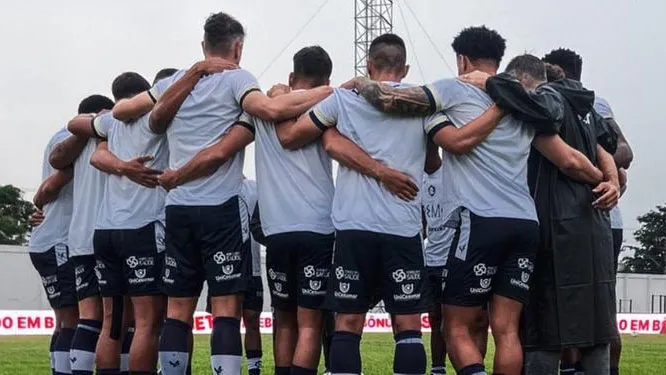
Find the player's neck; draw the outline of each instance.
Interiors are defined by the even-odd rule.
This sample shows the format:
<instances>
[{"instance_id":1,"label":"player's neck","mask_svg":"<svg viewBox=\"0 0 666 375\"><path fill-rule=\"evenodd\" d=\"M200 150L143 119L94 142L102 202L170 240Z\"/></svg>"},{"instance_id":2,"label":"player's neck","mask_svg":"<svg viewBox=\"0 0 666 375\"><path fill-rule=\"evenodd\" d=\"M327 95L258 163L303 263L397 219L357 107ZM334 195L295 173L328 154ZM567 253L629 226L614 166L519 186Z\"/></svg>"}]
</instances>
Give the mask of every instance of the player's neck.
<instances>
[{"instance_id":1,"label":"player's neck","mask_svg":"<svg viewBox=\"0 0 666 375\"><path fill-rule=\"evenodd\" d=\"M295 82L290 86L292 90L307 90L315 88L321 85L317 84L303 80L302 80L303 81L299 81Z\"/></svg>"},{"instance_id":2,"label":"player's neck","mask_svg":"<svg viewBox=\"0 0 666 375\"><path fill-rule=\"evenodd\" d=\"M474 71L480 71L486 73L490 75L496 75L497 73L497 66L493 64L483 62L479 62L473 65L472 64L471 69L464 73L470 73Z\"/></svg>"},{"instance_id":3,"label":"player's neck","mask_svg":"<svg viewBox=\"0 0 666 375\"><path fill-rule=\"evenodd\" d=\"M218 58L226 60L226 61L238 64L235 57L233 53L232 53L211 52L204 58Z\"/></svg>"},{"instance_id":4,"label":"player's neck","mask_svg":"<svg viewBox=\"0 0 666 375\"><path fill-rule=\"evenodd\" d=\"M394 73L390 72L377 72L379 73L372 74L370 77L371 80L381 82L401 82L402 78L399 74Z\"/></svg>"}]
</instances>

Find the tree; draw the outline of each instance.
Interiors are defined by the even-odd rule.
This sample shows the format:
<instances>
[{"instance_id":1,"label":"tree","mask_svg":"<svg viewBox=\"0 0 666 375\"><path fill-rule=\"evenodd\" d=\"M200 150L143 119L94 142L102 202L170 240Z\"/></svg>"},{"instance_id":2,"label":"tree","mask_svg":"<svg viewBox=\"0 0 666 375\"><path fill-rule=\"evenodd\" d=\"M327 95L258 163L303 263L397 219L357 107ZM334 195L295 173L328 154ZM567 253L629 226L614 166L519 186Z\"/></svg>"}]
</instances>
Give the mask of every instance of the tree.
<instances>
[{"instance_id":1,"label":"tree","mask_svg":"<svg viewBox=\"0 0 666 375\"><path fill-rule=\"evenodd\" d=\"M22 199L22 191L17 187L10 185L0 186L0 244L19 245L24 245L27 241L27 235L30 229L29 222L29 218L35 209L32 203Z\"/></svg>"},{"instance_id":2,"label":"tree","mask_svg":"<svg viewBox=\"0 0 666 375\"><path fill-rule=\"evenodd\" d=\"M634 273L657 274L666 274L666 206L659 206L637 219L641 226L634 234L635 238L640 245L638 246L630 246L629 248L634 251L634 255L630 257L626 257L622 262L622 272Z\"/></svg>"}]
</instances>

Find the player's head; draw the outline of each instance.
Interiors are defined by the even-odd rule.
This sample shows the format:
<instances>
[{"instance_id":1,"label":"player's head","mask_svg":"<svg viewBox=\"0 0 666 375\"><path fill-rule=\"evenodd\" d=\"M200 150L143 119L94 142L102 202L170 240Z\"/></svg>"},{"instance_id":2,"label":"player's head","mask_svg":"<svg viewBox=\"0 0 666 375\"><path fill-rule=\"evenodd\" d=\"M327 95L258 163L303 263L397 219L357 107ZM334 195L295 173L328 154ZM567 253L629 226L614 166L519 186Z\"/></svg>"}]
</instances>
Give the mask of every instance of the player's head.
<instances>
[{"instance_id":1,"label":"player's head","mask_svg":"<svg viewBox=\"0 0 666 375\"><path fill-rule=\"evenodd\" d=\"M81 101L78 107L78 114L98 113L103 110L110 110L114 107L114 102L109 98L105 96L96 94L87 97Z\"/></svg>"},{"instance_id":2,"label":"player's head","mask_svg":"<svg viewBox=\"0 0 666 375\"><path fill-rule=\"evenodd\" d=\"M567 78L578 81L581 81L583 59L575 51L562 48L554 50L544 56L543 61L561 67Z\"/></svg>"},{"instance_id":3,"label":"player's head","mask_svg":"<svg viewBox=\"0 0 666 375\"><path fill-rule=\"evenodd\" d=\"M507 73L520 80L521 83L526 90L533 90L540 85L547 81L546 72L546 64L536 56L528 54L524 54L513 58L506 67L506 73Z\"/></svg>"},{"instance_id":4,"label":"player's head","mask_svg":"<svg viewBox=\"0 0 666 375\"><path fill-rule=\"evenodd\" d=\"M112 84L112 93L116 101L123 99L130 98L149 89L151 87L149 82L139 74L134 72L125 72L115 78Z\"/></svg>"},{"instance_id":5,"label":"player's head","mask_svg":"<svg viewBox=\"0 0 666 375\"><path fill-rule=\"evenodd\" d=\"M549 82L553 82L562 79L566 78L566 74L560 66L551 64L549 63L545 63L546 67L546 71L547 81Z\"/></svg>"},{"instance_id":6,"label":"player's head","mask_svg":"<svg viewBox=\"0 0 666 375\"><path fill-rule=\"evenodd\" d=\"M395 80L402 80L407 74L410 68L406 63L406 47L402 38L394 34L386 33L374 39L371 44L368 53L367 63L368 75L372 78L380 74L387 74L396 77Z\"/></svg>"},{"instance_id":7,"label":"player's head","mask_svg":"<svg viewBox=\"0 0 666 375\"><path fill-rule=\"evenodd\" d=\"M220 12L210 15L204 24L204 39L202 43L203 52L205 56L215 56L225 58L237 64L241 61L245 32L241 23L226 13Z\"/></svg>"},{"instance_id":8,"label":"player's head","mask_svg":"<svg viewBox=\"0 0 666 375\"><path fill-rule=\"evenodd\" d=\"M159 81L163 79L167 78L171 76L177 72L177 69L173 68L165 68L161 70L155 75L153 82L153 86L154 85Z\"/></svg>"},{"instance_id":9,"label":"player's head","mask_svg":"<svg viewBox=\"0 0 666 375\"><path fill-rule=\"evenodd\" d=\"M452 45L457 57L458 74L461 75L477 70L483 70L486 68L496 71L499 67L506 48L506 41L497 31L490 29L485 26L477 26L464 29L455 37Z\"/></svg>"},{"instance_id":10,"label":"player's head","mask_svg":"<svg viewBox=\"0 0 666 375\"><path fill-rule=\"evenodd\" d=\"M332 71L332 62L327 52L321 46L311 46L303 48L296 53L293 58L293 71L289 77L289 84L292 88L296 85L302 85L309 88L330 84L330 78Z\"/></svg>"}]
</instances>

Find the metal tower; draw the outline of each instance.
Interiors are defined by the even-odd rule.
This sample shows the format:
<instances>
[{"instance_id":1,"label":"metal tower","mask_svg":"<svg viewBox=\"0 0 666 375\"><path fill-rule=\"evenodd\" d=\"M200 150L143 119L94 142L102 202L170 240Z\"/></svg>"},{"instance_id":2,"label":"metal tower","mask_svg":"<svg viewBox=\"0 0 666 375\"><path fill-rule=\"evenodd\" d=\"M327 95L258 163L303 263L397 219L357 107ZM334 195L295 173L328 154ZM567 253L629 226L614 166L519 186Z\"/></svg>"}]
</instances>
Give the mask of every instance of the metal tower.
<instances>
[{"instance_id":1,"label":"metal tower","mask_svg":"<svg viewBox=\"0 0 666 375\"><path fill-rule=\"evenodd\" d=\"M356 76L367 76L367 70L366 63L368 50L373 39L383 34L392 32L393 28L393 0L355 0L355 72Z\"/></svg>"}]
</instances>

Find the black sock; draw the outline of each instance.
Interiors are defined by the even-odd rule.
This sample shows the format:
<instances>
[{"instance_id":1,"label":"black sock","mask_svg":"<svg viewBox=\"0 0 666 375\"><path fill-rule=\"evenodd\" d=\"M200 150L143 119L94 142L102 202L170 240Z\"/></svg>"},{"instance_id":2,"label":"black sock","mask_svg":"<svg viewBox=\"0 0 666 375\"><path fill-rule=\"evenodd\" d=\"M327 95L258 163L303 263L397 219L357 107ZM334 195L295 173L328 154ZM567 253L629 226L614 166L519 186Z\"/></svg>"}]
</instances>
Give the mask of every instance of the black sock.
<instances>
[{"instance_id":1,"label":"black sock","mask_svg":"<svg viewBox=\"0 0 666 375\"><path fill-rule=\"evenodd\" d=\"M483 364L473 364L457 371L457 375L487 375L485 368Z\"/></svg>"},{"instance_id":2,"label":"black sock","mask_svg":"<svg viewBox=\"0 0 666 375\"><path fill-rule=\"evenodd\" d=\"M242 359L242 342L240 332L240 320L232 317L215 317L213 324L213 331L211 337L211 364L214 374L218 375L225 374L240 374Z\"/></svg>"},{"instance_id":3,"label":"black sock","mask_svg":"<svg viewBox=\"0 0 666 375\"><path fill-rule=\"evenodd\" d=\"M50 364L51 366L52 375L56 375L55 362L55 348L57 340L59 335L59 331L54 331L53 335L52 333L49 349Z\"/></svg>"},{"instance_id":4,"label":"black sock","mask_svg":"<svg viewBox=\"0 0 666 375\"><path fill-rule=\"evenodd\" d=\"M330 370L332 374L360 374L362 369L362 365L360 353L360 346L361 336L351 332L341 331L336 331L333 336L331 345L330 356Z\"/></svg>"},{"instance_id":5,"label":"black sock","mask_svg":"<svg viewBox=\"0 0 666 375\"><path fill-rule=\"evenodd\" d=\"M248 375L260 375L261 370L262 358L262 350L247 350L246 352Z\"/></svg>"},{"instance_id":6,"label":"black sock","mask_svg":"<svg viewBox=\"0 0 666 375\"><path fill-rule=\"evenodd\" d=\"M94 320L80 319L73 338L70 353L70 360L72 375L92 375L95 365L95 355L96 347L102 325L102 322Z\"/></svg>"},{"instance_id":7,"label":"black sock","mask_svg":"<svg viewBox=\"0 0 666 375\"><path fill-rule=\"evenodd\" d=\"M290 375L290 367L275 367L274 372L275 375Z\"/></svg>"},{"instance_id":8,"label":"black sock","mask_svg":"<svg viewBox=\"0 0 666 375\"><path fill-rule=\"evenodd\" d=\"M70 350L72 346L72 341L75 334L75 329L69 328L62 328L59 333L58 338L55 344L54 353L54 357L55 375L70 375L71 373Z\"/></svg>"},{"instance_id":9,"label":"black sock","mask_svg":"<svg viewBox=\"0 0 666 375\"><path fill-rule=\"evenodd\" d=\"M393 368L394 373L399 374L424 374L426 370L427 364L425 349L423 345L421 332L417 331L404 331L395 335L395 342L396 340Z\"/></svg>"},{"instance_id":10,"label":"black sock","mask_svg":"<svg viewBox=\"0 0 666 375\"><path fill-rule=\"evenodd\" d=\"M168 318L164 323L159 345L159 358L163 375L185 375L187 370L188 364L190 357L188 342L188 338L192 328L189 324L175 319Z\"/></svg>"},{"instance_id":11,"label":"black sock","mask_svg":"<svg viewBox=\"0 0 666 375\"><path fill-rule=\"evenodd\" d=\"M437 364L433 363L431 367L431 374L434 375L446 375L446 366L443 364Z\"/></svg>"},{"instance_id":12,"label":"black sock","mask_svg":"<svg viewBox=\"0 0 666 375\"><path fill-rule=\"evenodd\" d=\"M120 370L118 369L97 369L96 374L99 375L118 375L120 374Z\"/></svg>"},{"instance_id":13,"label":"black sock","mask_svg":"<svg viewBox=\"0 0 666 375\"><path fill-rule=\"evenodd\" d=\"M292 366L290 371L290 375L317 375L317 369L308 369L297 366Z\"/></svg>"},{"instance_id":14,"label":"black sock","mask_svg":"<svg viewBox=\"0 0 666 375\"><path fill-rule=\"evenodd\" d=\"M575 365L571 364L567 365L562 363L560 366L560 375L574 375L576 372L577 371Z\"/></svg>"},{"instance_id":15,"label":"black sock","mask_svg":"<svg viewBox=\"0 0 666 375\"><path fill-rule=\"evenodd\" d=\"M330 368L330 350L332 338L333 334L335 330L335 319L334 315L332 311L324 311L323 315L322 340L322 348L324 360L325 369L328 371Z\"/></svg>"},{"instance_id":16,"label":"black sock","mask_svg":"<svg viewBox=\"0 0 666 375\"><path fill-rule=\"evenodd\" d=\"M619 368L617 367L611 367L610 370L610 375L619 375Z\"/></svg>"},{"instance_id":17,"label":"black sock","mask_svg":"<svg viewBox=\"0 0 666 375\"><path fill-rule=\"evenodd\" d=\"M132 342L134 334L134 327L128 327L128 328L123 339L121 350L120 375L129 375L129 355Z\"/></svg>"}]
</instances>

